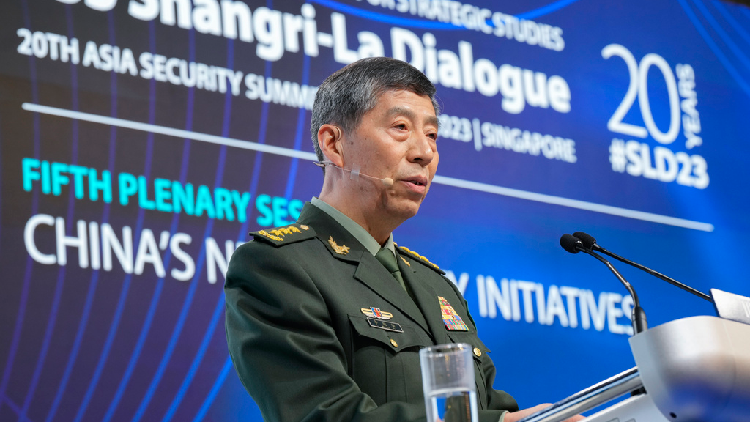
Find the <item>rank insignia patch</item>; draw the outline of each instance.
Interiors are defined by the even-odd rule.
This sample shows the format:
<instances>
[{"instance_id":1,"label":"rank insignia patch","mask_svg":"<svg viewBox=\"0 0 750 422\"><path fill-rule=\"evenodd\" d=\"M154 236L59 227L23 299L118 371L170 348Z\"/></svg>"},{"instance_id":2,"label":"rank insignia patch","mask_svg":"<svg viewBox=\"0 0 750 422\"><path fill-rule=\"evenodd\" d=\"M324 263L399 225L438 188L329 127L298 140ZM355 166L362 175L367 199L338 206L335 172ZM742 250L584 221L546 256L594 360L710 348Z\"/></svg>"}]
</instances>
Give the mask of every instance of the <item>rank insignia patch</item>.
<instances>
[{"instance_id":1,"label":"rank insignia patch","mask_svg":"<svg viewBox=\"0 0 750 422\"><path fill-rule=\"evenodd\" d=\"M373 318L375 318L383 320L387 320L393 318L393 314L388 312L382 311L378 308L374 307L368 308L361 308L361 312L367 316Z\"/></svg>"},{"instance_id":2,"label":"rank insignia patch","mask_svg":"<svg viewBox=\"0 0 750 422\"><path fill-rule=\"evenodd\" d=\"M249 234L257 240L262 240L276 246L281 246L306 240L315 236L314 230L311 227L295 223L286 226L271 229L261 230Z\"/></svg>"},{"instance_id":3,"label":"rank insignia patch","mask_svg":"<svg viewBox=\"0 0 750 422\"><path fill-rule=\"evenodd\" d=\"M438 297L440 305L442 317L443 321L447 330L456 331L468 331L469 329L467 325L463 321L446 299L443 297Z\"/></svg>"}]
</instances>

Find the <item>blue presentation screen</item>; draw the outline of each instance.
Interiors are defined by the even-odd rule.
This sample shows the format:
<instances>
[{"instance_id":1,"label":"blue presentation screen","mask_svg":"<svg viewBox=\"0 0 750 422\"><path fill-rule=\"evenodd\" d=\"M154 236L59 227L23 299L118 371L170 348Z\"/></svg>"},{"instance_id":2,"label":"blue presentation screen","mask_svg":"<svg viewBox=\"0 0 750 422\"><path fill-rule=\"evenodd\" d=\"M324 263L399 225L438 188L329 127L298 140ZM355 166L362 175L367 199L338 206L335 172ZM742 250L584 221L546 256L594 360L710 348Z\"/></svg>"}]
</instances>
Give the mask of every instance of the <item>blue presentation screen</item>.
<instances>
[{"instance_id":1,"label":"blue presentation screen","mask_svg":"<svg viewBox=\"0 0 750 422\"><path fill-rule=\"evenodd\" d=\"M323 174L316 165L309 133L310 111L317 87L327 75L360 58L383 55L411 62L435 83L441 108L438 173L419 214L396 230L394 239L440 266L462 291L499 372L494 386L512 393L523 407L560 399L635 365L630 349L632 298L605 266L583 254L569 255L557 243L562 233L589 232L603 247L667 274L706 293L712 288L750 296L744 261L749 254L747 125L750 108L750 7L716 0L673 0L613 2L586 0L473 1L439 0L280 1L192 0L13 0L0 4L0 281L0 421L216 421L261 420L260 411L241 385L229 359L224 332L223 275L233 250L253 231L293 223L304 203L320 192ZM636 288L651 326L690 316L715 314L711 304L637 270L618 266Z\"/></svg>"}]
</instances>

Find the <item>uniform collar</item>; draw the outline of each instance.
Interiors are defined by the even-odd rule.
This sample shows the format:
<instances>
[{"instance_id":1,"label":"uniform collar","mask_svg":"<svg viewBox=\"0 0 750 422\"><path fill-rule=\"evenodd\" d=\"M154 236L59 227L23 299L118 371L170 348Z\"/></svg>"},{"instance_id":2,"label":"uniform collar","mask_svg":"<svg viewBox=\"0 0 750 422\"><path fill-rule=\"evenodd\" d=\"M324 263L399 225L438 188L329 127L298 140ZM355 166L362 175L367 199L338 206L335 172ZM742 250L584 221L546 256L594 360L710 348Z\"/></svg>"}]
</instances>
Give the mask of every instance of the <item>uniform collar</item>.
<instances>
[{"instance_id":1,"label":"uniform collar","mask_svg":"<svg viewBox=\"0 0 750 422\"><path fill-rule=\"evenodd\" d=\"M311 204L318 208L332 218L337 222L358 241L362 244L369 253L375 256L382 246L375 240L373 236L369 233L360 225L340 211L324 201L314 196L311 200ZM396 256L395 247L392 232L388 238L384 246L392 252Z\"/></svg>"}]
</instances>

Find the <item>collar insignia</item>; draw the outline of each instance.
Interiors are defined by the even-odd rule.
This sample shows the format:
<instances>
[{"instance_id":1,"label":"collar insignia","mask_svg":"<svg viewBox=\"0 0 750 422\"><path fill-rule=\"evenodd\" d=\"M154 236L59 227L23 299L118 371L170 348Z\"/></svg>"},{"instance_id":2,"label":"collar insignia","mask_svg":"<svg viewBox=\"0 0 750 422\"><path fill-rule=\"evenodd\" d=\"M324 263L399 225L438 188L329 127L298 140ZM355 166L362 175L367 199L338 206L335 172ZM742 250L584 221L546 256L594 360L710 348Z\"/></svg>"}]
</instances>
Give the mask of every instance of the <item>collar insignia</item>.
<instances>
[{"instance_id":1,"label":"collar insignia","mask_svg":"<svg viewBox=\"0 0 750 422\"><path fill-rule=\"evenodd\" d=\"M340 254L345 255L350 251L349 247L344 245L338 245L331 236L328 241L329 243L336 253Z\"/></svg>"},{"instance_id":2,"label":"collar insignia","mask_svg":"<svg viewBox=\"0 0 750 422\"><path fill-rule=\"evenodd\" d=\"M438 297L439 302L441 310L442 318L444 322L446 329L452 331L469 331L468 327L463 321L446 299L443 297Z\"/></svg>"},{"instance_id":3,"label":"collar insignia","mask_svg":"<svg viewBox=\"0 0 750 422\"><path fill-rule=\"evenodd\" d=\"M374 307L368 308L362 308L360 309L362 313L369 317L383 320L387 320L393 318L393 314L388 312L382 311L378 308Z\"/></svg>"}]
</instances>

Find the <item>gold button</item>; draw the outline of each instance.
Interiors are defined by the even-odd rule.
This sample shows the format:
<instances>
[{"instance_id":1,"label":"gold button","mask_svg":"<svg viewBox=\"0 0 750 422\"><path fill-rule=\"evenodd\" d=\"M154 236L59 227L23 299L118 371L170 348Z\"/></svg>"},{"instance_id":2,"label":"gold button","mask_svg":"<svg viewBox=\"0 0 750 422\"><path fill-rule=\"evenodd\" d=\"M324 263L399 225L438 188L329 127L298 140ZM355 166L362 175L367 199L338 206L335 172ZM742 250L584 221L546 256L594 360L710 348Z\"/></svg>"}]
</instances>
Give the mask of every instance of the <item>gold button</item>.
<instances>
[{"instance_id":1,"label":"gold button","mask_svg":"<svg viewBox=\"0 0 750 422\"><path fill-rule=\"evenodd\" d=\"M473 350L474 355L478 357L480 357L482 353L480 349L477 347L476 346Z\"/></svg>"},{"instance_id":2,"label":"gold button","mask_svg":"<svg viewBox=\"0 0 750 422\"><path fill-rule=\"evenodd\" d=\"M397 348L398 346L398 344L394 339L390 339L390 344L391 342L392 346Z\"/></svg>"}]
</instances>

